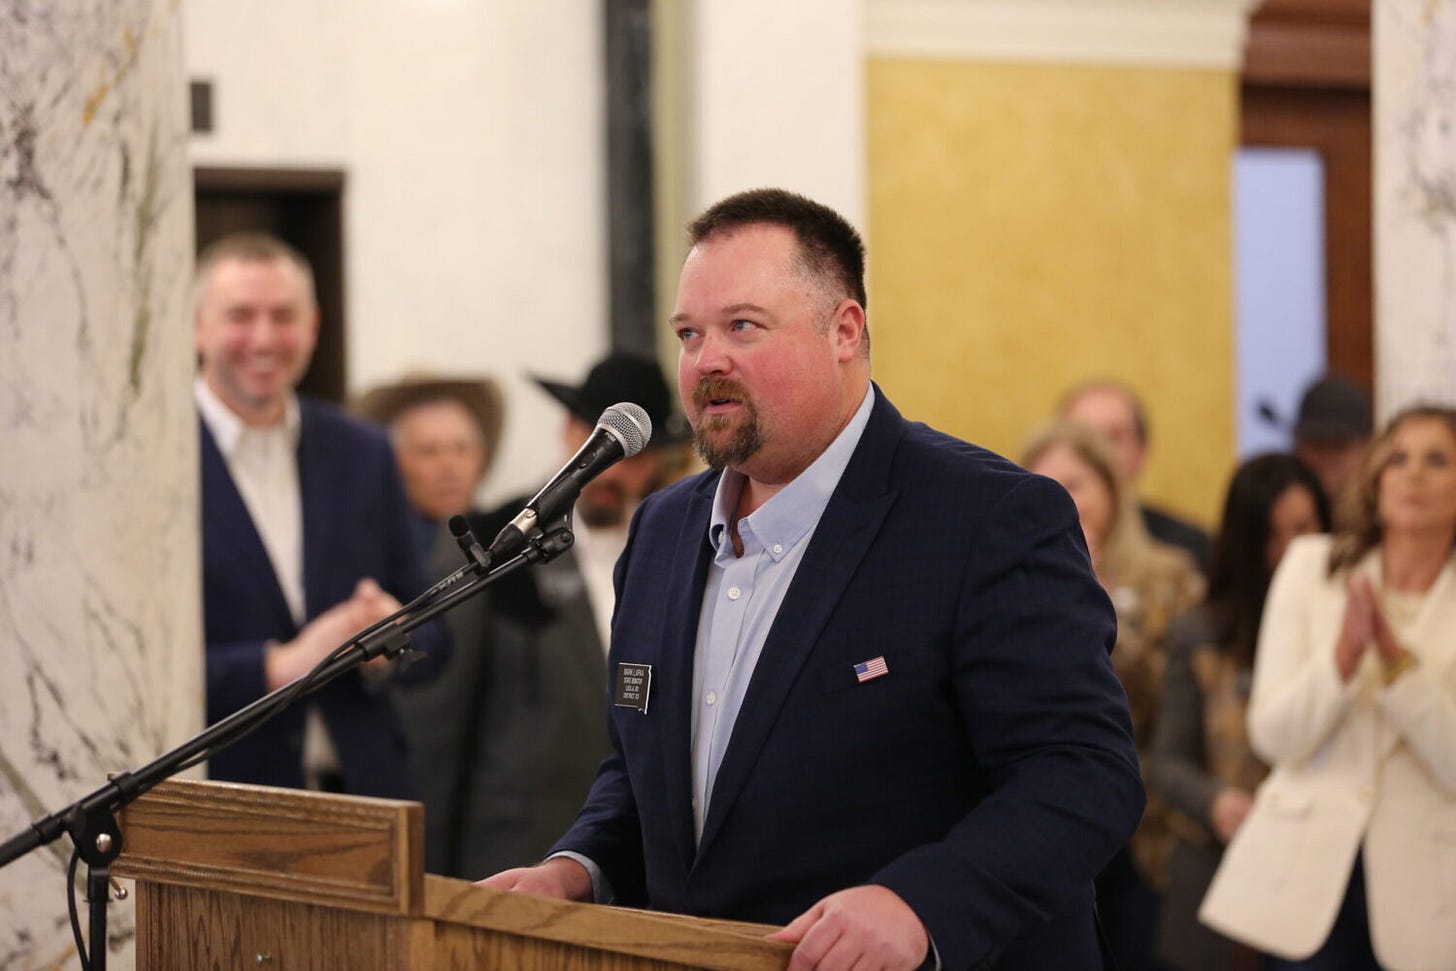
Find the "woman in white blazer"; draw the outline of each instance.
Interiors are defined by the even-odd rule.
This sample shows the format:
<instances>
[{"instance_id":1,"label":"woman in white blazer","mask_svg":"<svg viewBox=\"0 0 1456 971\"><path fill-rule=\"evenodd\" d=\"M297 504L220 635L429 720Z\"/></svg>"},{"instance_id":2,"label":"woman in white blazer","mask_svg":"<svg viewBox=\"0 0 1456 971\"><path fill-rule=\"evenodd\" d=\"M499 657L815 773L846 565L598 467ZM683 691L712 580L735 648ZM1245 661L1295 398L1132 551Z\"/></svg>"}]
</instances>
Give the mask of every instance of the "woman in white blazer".
<instances>
[{"instance_id":1,"label":"woman in white blazer","mask_svg":"<svg viewBox=\"0 0 1456 971\"><path fill-rule=\"evenodd\" d=\"M1340 533L1295 540L1271 586L1257 651L1248 726L1252 747L1274 770L1257 794L1253 810L1231 843L1200 911L1200 919L1220 932L1279 957L1278 966L1306 969L1367 968L1391 971L1453 971L1456 967L1456 565L1456 410L1422 407L1398 414L1376 440Z\"/></svg>"}]
</instances>

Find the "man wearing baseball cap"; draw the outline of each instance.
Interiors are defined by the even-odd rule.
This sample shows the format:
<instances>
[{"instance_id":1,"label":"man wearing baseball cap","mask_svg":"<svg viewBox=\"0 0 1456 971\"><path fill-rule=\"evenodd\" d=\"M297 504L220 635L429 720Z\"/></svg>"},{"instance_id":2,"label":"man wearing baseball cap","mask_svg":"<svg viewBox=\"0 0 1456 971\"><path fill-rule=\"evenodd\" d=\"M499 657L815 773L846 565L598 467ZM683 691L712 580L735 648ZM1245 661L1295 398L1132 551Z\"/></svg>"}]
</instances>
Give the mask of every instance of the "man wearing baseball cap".
<instances>
[{"instance_id":1,"label":"man wearing baseball cap","mask_svg":"<svg viewBox=\"0 0 1456 971\"><path fill-rule=\"evenodd\" d=\"M1338 503L1348 483L1362 464L1373 434L1373 417L1370 399L1362 389L1347 379L1336 375L1319 378L1308 387L1301 399L1293 432L1293 451L1317 475L1331 504Z\"/></svg>"}]
</instances>

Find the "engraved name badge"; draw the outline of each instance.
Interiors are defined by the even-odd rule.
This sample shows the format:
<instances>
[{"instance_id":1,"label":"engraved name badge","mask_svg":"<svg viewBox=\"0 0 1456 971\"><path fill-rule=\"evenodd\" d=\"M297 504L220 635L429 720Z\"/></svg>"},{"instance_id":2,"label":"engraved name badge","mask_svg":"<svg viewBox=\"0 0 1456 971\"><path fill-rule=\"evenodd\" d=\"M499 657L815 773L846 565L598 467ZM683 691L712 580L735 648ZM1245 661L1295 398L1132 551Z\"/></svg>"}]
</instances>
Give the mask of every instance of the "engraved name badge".
<instances>
[{"instance_id":1,"label":"engraved name badge","mask_svg":"<svg viewBox=\"0 0 1456 971\"><path fill-rule=\"evenodd\" d=\"M652 670L651 665L618 662L613 705L633 708L645 714L649 704Z\"/></svg>"}]
</instances>

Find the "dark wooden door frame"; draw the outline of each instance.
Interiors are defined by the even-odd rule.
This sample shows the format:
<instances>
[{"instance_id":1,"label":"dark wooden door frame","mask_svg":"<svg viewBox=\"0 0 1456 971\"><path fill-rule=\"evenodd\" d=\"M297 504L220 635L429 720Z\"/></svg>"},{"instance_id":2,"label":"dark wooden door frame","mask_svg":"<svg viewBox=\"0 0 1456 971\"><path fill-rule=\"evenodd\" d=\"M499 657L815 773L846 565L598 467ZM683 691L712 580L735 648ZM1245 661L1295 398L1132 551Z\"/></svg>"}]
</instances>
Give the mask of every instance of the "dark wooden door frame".
<instances>
[{"instance_id":1,"label":"dark wooden door frame","mask_svg":"<svg viewBox=\"0 0 1456 971\"><path fill-rule=\"evenodd\" d=\"M194 169L194 192L198 205L198 247L203 246L219 233L243 229L270 231L299 249L312 262L320 311L319 345L299 389L336 402L344 402L347 392L346 356L347 342L347 308L345 298L343 215L345 173L341 170L223 167L202 166Z\"/></svg>"},{"instance_id":2,"label":"dark wooden door frame","mask_svg":"<svg viewBox=\"0 0 1456 971\"><path fill-rule=\"evenodd\" d=\"M1371 0L1266 0L1252 16L1241 76L1241 145L1315 149L1323 159L1325 177L1325 252L1327 327L1327 367L1372 390L1374 371L1373 203L1371 121Z\"/></svg>"}]
</instances>

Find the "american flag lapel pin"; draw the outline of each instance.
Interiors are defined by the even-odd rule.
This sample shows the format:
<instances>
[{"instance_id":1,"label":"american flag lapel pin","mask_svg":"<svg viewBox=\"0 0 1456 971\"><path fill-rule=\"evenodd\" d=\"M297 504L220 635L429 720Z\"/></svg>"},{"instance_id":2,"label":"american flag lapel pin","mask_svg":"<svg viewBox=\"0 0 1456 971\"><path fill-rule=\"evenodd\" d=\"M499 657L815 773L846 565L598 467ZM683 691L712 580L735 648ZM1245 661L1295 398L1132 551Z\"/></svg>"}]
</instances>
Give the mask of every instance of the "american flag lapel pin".
<instances>
[{"instance_id":1,"label":"american flag lapel pin","mask_svg":"<svg viewBox=\"0 0 1456 971\"><path fill-rule=\"evenodd\" d=\"M870 660L852 665L858 682L863 683L884 676L888 674L888 668L884 656L878 656Z\"/></svg>"}]
</instances>

